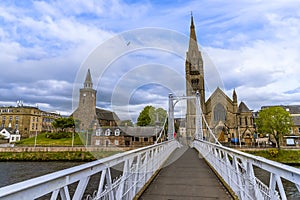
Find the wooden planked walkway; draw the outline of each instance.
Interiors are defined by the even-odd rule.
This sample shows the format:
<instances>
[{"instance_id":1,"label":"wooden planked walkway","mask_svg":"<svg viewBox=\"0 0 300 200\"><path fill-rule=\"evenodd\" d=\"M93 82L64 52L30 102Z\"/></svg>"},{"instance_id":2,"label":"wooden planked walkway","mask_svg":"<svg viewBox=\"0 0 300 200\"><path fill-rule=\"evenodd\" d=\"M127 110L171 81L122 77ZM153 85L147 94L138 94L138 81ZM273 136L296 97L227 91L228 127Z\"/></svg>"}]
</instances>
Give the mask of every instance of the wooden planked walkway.
<instances>
[{"instance_id":1,"label":"wooden planked walkway","mask_svg":"<svg viewBox=\"0 0 300 200\"><path fill-rule=\"evenodd\" d=\"M233 199L229 193L219 180L218 178L206 163L203 159L199 159L197 151L193 149L187 147L183 147L174 152L166 165L159 173L152 182L139 199L142 200L155 200L159 199L166 200L183 200L188 199L192 200L197 199L205 200L218 199Z\"/></svg>"}]
</instances>

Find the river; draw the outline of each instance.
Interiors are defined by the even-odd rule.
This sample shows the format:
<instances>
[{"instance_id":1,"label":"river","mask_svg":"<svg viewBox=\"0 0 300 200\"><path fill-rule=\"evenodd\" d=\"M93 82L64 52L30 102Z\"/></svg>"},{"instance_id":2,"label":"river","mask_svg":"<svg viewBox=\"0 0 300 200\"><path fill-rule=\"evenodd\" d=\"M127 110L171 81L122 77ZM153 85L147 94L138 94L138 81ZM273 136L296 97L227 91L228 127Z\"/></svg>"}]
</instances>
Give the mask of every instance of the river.
<instances>
[{"instance_id":1,"label":"river","mask_svg":"<svg viewBox=\"0 0 300 200\"><path fill-rule=\"evenodd\" d=\"M83 164L83 162L0 162L0 187L1 187L22 181L32 178L40 176L68 168L78 165ZM294 185L286 181L282 181L286 190L287 197L292 200L296 199L300 199L300 194ZM261 170L255 169L256 176L260 178L263 182L268 183L269 175L265 172ZM89 188L89 191L86 191L85 196L88 194L92 194L96 188ZM91 182L96 183L99 178L99 173L97 177L92 177ZM69 188L70 191L74 190L76 186ZM38 199L48 199L48 197L43 198ZM111 173L116 174L116 171ZM91 185L96 185L95 183Z\"/></svg>"}]
</instances>

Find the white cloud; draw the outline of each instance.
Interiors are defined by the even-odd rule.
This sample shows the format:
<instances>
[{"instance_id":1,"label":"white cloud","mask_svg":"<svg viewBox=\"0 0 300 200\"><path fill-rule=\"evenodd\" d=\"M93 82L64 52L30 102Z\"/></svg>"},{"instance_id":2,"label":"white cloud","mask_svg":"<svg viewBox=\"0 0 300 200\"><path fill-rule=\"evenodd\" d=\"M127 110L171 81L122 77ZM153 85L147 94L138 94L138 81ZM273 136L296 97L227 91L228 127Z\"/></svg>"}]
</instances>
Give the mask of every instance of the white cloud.
<instances>
[{"instance_id":1,"label":"white cloud","mask_svg":"<svg viewBox=\"0 0 300 200\"><path fill-rule=\"evenodd\" d=\"M300 26L299 1L295 0L281 1L210 1L190 1L167 3L162 2L158 3L143 1L136 3L131 3L119 0L109 1L82 1L66 0L62 1L34 1L23 6L15 5L11 2L0 2L0 47L2 51L0 55L0 66L5 75L0 81L1 85L0 89L3 102L14 102L21 96L28 98L23 100L33 104L37 103L39 95L44 95L52 99L40 103L46 108L65 110L71 110L71 102L67 105L72 90L71 88L80 65L89 55L91 51L104 41L117 33L134 28L141 28L150 26L168 28L188 34L190 19L189 11L193 10L198 40L213 62L209 64L205 70L207 74L206 80L210 90L222 84L222 79L215 83L210 76L212 68L216 66L224 83L226 92L231 96L233 87L237 89L239 99L246 101L250 108L256 109L265 104L299 103L299 87L300 83L297 73L300 61L300 45L299 34ZM161 53L146 51L140 57L126 56L119 58L105 75L103 84L99 81L98 104L107 106L112 92L112 85L122 76L135 67L151 63L160 64L168 66L184 76L184 61L166 53ZM134 94L144 102L136 105L130 105L132 110L136 109L141 110L147 101L156 105L163 104L164 95L154 91L147 90L155 93L151 96L141 92ZM187 43L169 43L161 36L155 41L151 40L147 41L155 46L161 45L170 48L183 50L183 58ZM168 77L169 71L165 70L156 76L172 81L172 77ZM148 81L151 74L146 70L147 76L135 76L136 80L141 77ZM57 90L65 92L70 90L66 98ZM130 40L130 38L124 38L124 44ZM14 92L8 92L14 88L19 88ZM105 52L109 56L115 52ZM43 86L42 90L34 84ZM99 80L93 80L96 86ZM175 83L178 88L181 83ZM136 110L132 113L138 114Z\"/></svg>"}]
</instances>

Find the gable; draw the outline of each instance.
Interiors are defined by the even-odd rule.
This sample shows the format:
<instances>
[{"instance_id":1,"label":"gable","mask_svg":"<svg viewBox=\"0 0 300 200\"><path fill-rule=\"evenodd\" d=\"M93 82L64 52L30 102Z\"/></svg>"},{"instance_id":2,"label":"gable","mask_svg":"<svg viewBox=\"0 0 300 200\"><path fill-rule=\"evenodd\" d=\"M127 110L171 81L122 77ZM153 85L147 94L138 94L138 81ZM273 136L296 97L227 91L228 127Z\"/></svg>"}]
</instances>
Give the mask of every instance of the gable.
<instances>
[{"instance_id":1,"label":"gable","mask_svg":"<svg viewBox=\"0 0 300 200\"><path fill-rule=\"evenodd\" d=\"M233 102L218 86L217 88L212 94L206 102L206 105L209 105L214 106L219 103L223 104L224 105L233 104Z\"/></svg>"}]
</instances>

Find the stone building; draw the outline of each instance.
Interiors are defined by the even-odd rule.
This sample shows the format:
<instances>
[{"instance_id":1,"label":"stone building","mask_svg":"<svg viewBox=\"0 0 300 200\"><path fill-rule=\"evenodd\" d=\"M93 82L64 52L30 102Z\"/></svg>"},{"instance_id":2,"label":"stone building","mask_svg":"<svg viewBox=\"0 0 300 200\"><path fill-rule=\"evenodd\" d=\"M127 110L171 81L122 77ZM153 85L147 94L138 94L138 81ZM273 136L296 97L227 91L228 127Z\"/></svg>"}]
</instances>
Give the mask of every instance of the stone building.
<instances>
[{"instance_id":1,"label":"stone building","mask_svg":"<svg viewBox=\"0 0 300 200\"><path fill-rule=\"evenodd\" d=\"M43 131L47 131L51 132L53 130L52 123L54 119L62 117L59 114L40 110L38 107L29 106L25 106L21 103L18 103L16 107L8 106L0 107L0 116L1 128L11 128L14 132L19 131L20 135L24 138L33 136Z\"/></svg>"},{"instance_id":2,"label":"stone building","mask_svg":"<svg viewBox=\"0 0 300 200\"><path fill-rule=\"evenodd\" d=\"M100 131L96 132L96 134L92 136L91 141L91 145L96 146L102 146L107 147L111 146L124 147L140 147L154 144L154 143L158 137L161 130L161 129L154 127L137 127L123 126L117 127L119 126L114 126L112 127L106 127L100 129Z\"/></svg>"},{"instance_id":3,"label":"stone building","mask_svg":"<svg viewBox=\"0 0 300 200\"><path fill-rule=\"evenodd\" d=\"M255 129L253 121L252 112L243 101L239 105L237 95L235 90L233 90L232 98L229 97L218 87L206 101L205 96L205 88L204 65L201 53L198 47L196 33L193 18L191 15L190 36L189 45L186 57L185 69L186 71L186 96L194 96L197 90L200 93L201 107L203 113L209 126L213 131L217 138L222 142L226 142L230 140L234 142L241 138L244 143L251 143ZM196 115L195 106L195 100L187 100L186 127L186 133L189 138L193 138L195 133L195 119ZM205 137L209 136L204 129ZM213 77L205 77L208 79ZM206 128L204 125L203 123L203 127Z\"/></svg>"},{"instance_id":4,"label":"stone building","mask_svg":"<svg viewBox=\"0 0 300 200\"><path fill-rule=\"evenodd\" d=\"M116 126L120 120L117 115L113 112L107 110L101 109L96 107L96 95L97 91L93 89L93 84L91 75L90 70L88 70L84 84L84 87L80 89L80 93L79 102L77 109L74 111L72 115L75 121L76 127L77 132L85 132L89 130L90 129L97 129L97 127L106 126Z\"/></svg>"}]
</instances>

